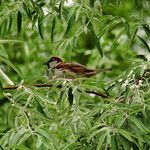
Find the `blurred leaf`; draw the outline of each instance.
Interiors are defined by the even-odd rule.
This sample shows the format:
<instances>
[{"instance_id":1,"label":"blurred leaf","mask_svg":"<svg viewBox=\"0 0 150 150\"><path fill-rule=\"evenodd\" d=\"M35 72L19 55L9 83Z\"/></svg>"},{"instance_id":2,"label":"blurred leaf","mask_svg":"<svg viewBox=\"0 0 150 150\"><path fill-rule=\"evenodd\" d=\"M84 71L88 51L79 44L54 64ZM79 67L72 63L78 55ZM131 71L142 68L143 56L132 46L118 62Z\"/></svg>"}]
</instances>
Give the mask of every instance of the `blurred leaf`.
<instances>
[{"instance_id":1,"label":"blurred leaf","mask_svg":"<svg viewBox=\"0 0 150 150\"><path fill-rule=\"evenodd\" d=\"M73 25L74 19L74 13L69 19L67 23L67 27L65 33L65 35L68 33Z\"/></svg>"},{"instance_id":2,"label":"blurred leaf","mask_svg":"<svg viewBox=\"0 0 150 150\"><path fill-rule=\"evenodd\" d=\"M16 71L21 78L22 78L21 74L17 68L8 60L6 58L0 57L0 61L4 62Z\"/></svg>"},{"instance_id":3,"label":"blurred leaf","mask_svg":"<svg viewBox=\"0 0 150 150\"><path fill-rule=\"evenodd\" d=\"M25 10L26 14L30 20L31 18L32 20L31 16L31 13L29 8L27 6L25 2L23 2L23 9Z\"/></svg>"},{"instance_id":4,"label":"blurred leaf","mask_svg":"<svg viewBox=\"0 0 150 150\"><path fill-rule=\"evenodd\" d=\"M141 59L144 61L147 61L147 58L143 55L136 55L136 58Z\"/></svg>"},{"instance_id":5,"label":"blurred leaf","mask_svg":"<svg viewBox=\"0 0 150 150\"><path fill-rule=\"evenodd\" d=\"M56 18L54 16L52 23L51 38L52 44L54 40L54 31L56 22Z\"/></svg>"},{"instance_id":6,"label":"blurred leaf","mask_svg":"<svg viewBox=\"0 0 150 150\"><path fill-rule=\"evenodd\" d=\"M121 135L117 135L117 140L120 146L121 145L122 146L124 150L129 150L130 149L130 145L129 144Z\"/></svg>"},{"instance_id":7,"label":"blurred leaf","mask_svg":"<svg viewBox=\"0 0 150 150\"><path fill-rule=\"evenodd\" d=\"M0 45L0 56L4 57L8 59L8 55L6 51L2 45Z\"/></svg>"},{"instance_id":8,"label":"blurred leaf","mask_svg":"<svg viewBox=\"0 0 150 150\"><path fill-rule=\"evenodd\" d=\"M20 11L18 11L17 18L17 33L19 34L21 30L22 22L22 15Z\"/></svg>"},{"instance_id":9,"label":"blurred leaf","mask_svg":"<svg viewBox=\"0 0 150 150\"><path fill-rule=\"evenodd\" d=\"M133 35L132 36L131 40L133 40L135 37L138 31L138 28L135 29L137 30L135 30Z\"/></svg>"},{"instance_id":10,"label":"blurred leaf","mask_svg":"<svg viewBox=\"0 0 150 150\"><path fill-rule=\"evenodd\" d=\"M89 0L90 2L90 6L93 7L95 2L95 0Z\"/></svg>"},{"instance_id":11,"label":"blurred leaf","mask_svg":"<svg viewBox=\"0 0 150 150\"><path fill-rule=\"evenodd\" d=\"M135 3L138 9L139 7L141 10L142 6L142 1L140 0L135 0Z\"/></svg>"},{"instance_id":12,"label":"blurred leaf","mask_svg":"<svg viewBox=\"0 0 150 150\"><path fill-rule=\"evenodd\" d=\"M78 20L81 12L82 6L83 5L79 6L80 7L76 10L75 21L79 21Z\"/></svg>"},{"instance_id":13,"label":"blurred leaf","mask_svg":"<svg viewBox=\"0 0 150 150\"><path fill-rule=\"evenodd\" d=\"M72 42L72 44L75 51L77 48L77 38L78 37L74 36Z\"/></svg>"},{"instance_id":14,"label":"blurred leaf","mask_svg":"<svg viewBox=\"0 0 150 150\"><path fill-rule=\"evenodd\" d=\"M3 88L1 80L0 81L0 99L2 97L3 93Z\"/></svg>"},{"instance_id":15,"label":"blurred leaf","mask_svg":"<svg viewBox=\"0 0 150 150\"><path fill-rule=\"evenodd\" d=\"M99 52L99 53L103 59L103 51L100 44L99 40L96 41L96 46Z\"/></svg>"},{"instance_id":16,"label":"blurred leaf","mask_svg":"<svg viewBox=\"0 0 150 150\"><path fill-rule=\"evenodd\" d=\"M74 96L72 92L73 92L72 87L69 87L68 94L68 100L70 105L72 106L73 102Z\"/></svg>"},{"instance_id":17,"label":"blurred leaf","mask_svg":"<svg viewBox=\"0 0 150 150\"><path fill-rule=\"evenodd\" d=\"M40 35L43 40L44 38L42 32L42 19L39 15L38 20L38 30Z\"/></svg>"},{"instance_id":18,"label":"blurred leaf","mask_svg":"<svg viewBox=\"0 0 150 150\"><path fill-rule=\"evenodd\" d=\"M9 17L9 20L8 31L9 32L12 26L13 19L11 14Z\"/></svg>"},{"instance_id":19,"label":"blurred leaf","mask_svg":"<svg viewBox=\"0 0 150 150\"><path fill-rule=\"evenodd\" d=\"M31 149L21 144L20 145L14 144L13 145L8 147L11 149L24 150L29 150Z\"/></svg>"},{"instance_id":20,"label":"blurred leaf","mask_svg":"<svg viewBox=\"0 0 150 150\"><path fill-rule=\"evenodd\" d=\"M35 25L38 19L38 14L36 14L33 16L32 23L32 30L33 28L33 27L37 26Z\"/></svg>"},{"instance_id":21,"label":"blurred leaf","mask_svg":"<svg viewBox=\"0 0 150 150\"><path fill-rule=\"evenodd\" d=\"M49 135L48 131L47 133L46 130L42 129L38 129L36 132L41 135L48 139L49 140L51 140L52 137L50 133Z\"/></svg>"},{"instance_id":22,"label":"blurred leaf","mask_svg":"<svg viewBox=\"0 0 150 150\"><path fill-rule=\"evenodd\" d=\"M126 20L124 23L126 33L129 38L130 38L130 27L128 22Z\"/></svg>"},{"instance_id":23,"label":"blurred leaf","mask_svg":"<svg viewBox=\"0 0 150 150\"><path fill-rule=\"evenodd\" d=\"M62 11L63 11L64 0L60 0L59 9L59 17L61 21L62 19L62 13L63 15Z\"/></svg>"},{"instance_id":24,"label":"blurred leaf","mask_svg":"<svg viewBox=\"0 0 150 150\"><path fill-rule=\"evenodd\" d=\"M145 46L150 53L150 49L148 45L144 39L142 37L138 36L138 37Z\"/></svg>"},{"instance_id":25,"label":"blurred leaf","mask_svg":"<svg viewBox=\"0 0 150 150\"><path fill-rule=\"evenodd\" d=\"M121 129L119 129L118 132L119 133L125 138L134 143L135 143L135 140L134 140L129 132L125 130Z\"/></svg>"},{"instance_id":26,"label":"blurred leaf","mask_svg":"<svg viewBox=\"0 0 150 150\"><path fill-rule=\"evenodd\" d=\"M96 150L100 150L102 146L102 144L103 144L105 139L107 135L107 132L104 131L100 133L102 134L99 135L99 139L98 144L96 148Z\"/></svg>"},{"instance_id":27,"label":"blurred leaf","mask_svg":"<svg viewBox=\"0 0 150 150\"><path fill-rule=\"evenodd\" d=\"M142 26L145 32L150 39L150 30L148 25L147 24L143 24Z\"/></svg>"},{"instance_id":28,"label":"blurred leaf","mask_svg":"<svg viewBox=\"0 0 150 150\"><path fill-rule=\"evenodd\" d=\"M135 117L131 116L129 117L131 122L132 122L138 127L140 131L146 134L150 133L149 128L148 128L139 120Z\"/></svg>"},{"instance_id":29,"label":"blurred leaf","mask_svg":"<svg viewBox=\"0 0 150 150\"><path fill-rule=\"evenodd\" d=\"M114 150L118 150L118 142L115 137L115 135L112 135L111 138L111 149Z\"/></svg>"},{"instance_id":30,"label":"blurred leaf","mask_svg":"<svg viewBox=\"0 0 150 150\"><path fill-rule=\"evenodd\" d=\"M38 100L36 100L37 106L37 110L42 114L47 117L47 116L41 105Z\"/></svg>"}]
</instances>

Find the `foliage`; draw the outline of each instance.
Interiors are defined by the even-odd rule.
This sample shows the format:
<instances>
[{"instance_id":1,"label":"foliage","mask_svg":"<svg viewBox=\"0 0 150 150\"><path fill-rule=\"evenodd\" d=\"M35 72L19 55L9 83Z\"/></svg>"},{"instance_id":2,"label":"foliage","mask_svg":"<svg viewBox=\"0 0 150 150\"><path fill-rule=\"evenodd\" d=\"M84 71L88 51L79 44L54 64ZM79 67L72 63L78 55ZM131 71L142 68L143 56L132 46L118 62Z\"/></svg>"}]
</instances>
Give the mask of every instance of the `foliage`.
<instances>
[{"instance_id":1,"label":"foliage","mask_svg":"<svg viewBox=\"0 0 150 150\"><path fill-rule=\"evenodd\" d=\"M25 150L32 149L50 149L55 150L86 149L90 150L109 149L115 150L120 149L126 150L133 149L144 149L146 150L150 148L150 123L149 119L150 115L150 50L149 46L150 30L149 24L150 12L149 10L150 4L149 0L135 0L131 1L125 0L74 0L71 5L65 0L2 0L0 3L0 98L0 149L21 149ZM71 61L78 62L90 68L104 68L113 67L111 72L99 74L94 77L86 79L81 78L70 81L63 79L57 79L49 81L45 75L46 68L42 64L52 56L58 56L62 58L66 61ZM89 90L103 93L109 97L105 98L85 92ZM39 83L43 84L47 83L53 86L39 88L31 85ZM8 90L5 88L8 84L13 86L15 84L19 88Z\"/></svg>"}]
</instances>

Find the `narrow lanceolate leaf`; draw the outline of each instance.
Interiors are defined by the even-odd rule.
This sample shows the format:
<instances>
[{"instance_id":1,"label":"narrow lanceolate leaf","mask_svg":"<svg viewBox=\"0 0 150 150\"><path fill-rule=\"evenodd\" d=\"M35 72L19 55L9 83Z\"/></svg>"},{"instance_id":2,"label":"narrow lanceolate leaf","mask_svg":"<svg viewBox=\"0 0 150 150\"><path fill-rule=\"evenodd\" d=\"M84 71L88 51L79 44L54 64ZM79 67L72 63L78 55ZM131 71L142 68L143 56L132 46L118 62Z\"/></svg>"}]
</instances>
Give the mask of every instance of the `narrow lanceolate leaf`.
<instances>
[{"instance_id":1,"label":"narrow lanceolate leaf","mask_svg":"<svg viewBox=\"0 0 150 150\"><path fill-rule=\"evenodd\" d=\"M148 45L144 39L142 37L138 36L138 37L145 46L150 53L150 49Z\"/></svg>"},{"instance_id":2,"label":"narrow lanceolate leaf","mask_svg":"<svg viewBox=\"0 0 150 150\"><path fill-rule=\"evenodd\" d=\"M90 0L90 6L93 7L94 5L95 0Z\"/></svg>"},{"instance_id":3,"label":"narrow lanceolate leaf","mask_svg":"<svg viewBox=\"0 0 150 150\"><path fill-rule=\"evenodd\" d=\"M64 2L64 0L61 0L59 6L59 17L61 21L62 19L62 14Z\"/></svg>"},{"instance_id":4,"label":"narrow lanceolate leaf","mask_svg":"<svg viewBox=\"0 0 150 150\"><path fill-rule=\"evenodd\" d=\"M150 29L148 25L147 24L143 24L142 26L145 32L150 39Z\"/></svg>"},{"instance_id":5,"label":"narrow lanceolate leaf","mask_svg":"<svg viewBox=\"0 0 150 150\"><path fill-rule=\"evenodd\" d=\"M137 55L136 58L141 59L144 61L147 61L147 57L146 59L145 55Z\"/></svg>"},{"instance_id":6,"label":"narrow lanceolate leaf","mask_svg":"<svg viewBox=\"0 0 150 150\"><path fill-rule=\"evenodd\" d=\"M128 131L121 129L119 129L118 133L119 131L119 135L120 134L125 138L131 142L132 142L136 141L133 139Z\"/></svg>"},{"instance_id":7,"label":"narrow lanceolate leaf","mask_svg":"<svg viewBox=\"0 0 150 150\"><path fill-rule=\"evenodd\" d=\"M127 140L124 139L121 135L117 135L117 137L116 138L120 146L121 145L122 146L124 150L129 150L130 148L129 144L128 144Z\"/></svg>"},{"instance_id":8,"label":"narrow lanceolate leaf","mask_svg":"<svg viewBox=\"0 0 150 150\"><path fill-rule=\"evenodd\" d=\"M0 82L0 99L3 94L3 89L1 79Z\"/></svg>"},{"instance_id":9,"label":"narrow lanceolate leaf","mask_svg":"<svg viewBox=\"0 0 150 150\"><path fill-rule=\"evenodd\" d=\"M14 84L6 74L0 69L0 78L4 80L7 84L11 85L15 85Z\"/></svg>"},{"instance_id":10,"label":"narrow lanceolate leaf","mask_svg":"<svg viewBox=\"0 0 150 150\"><path fill-rule=\"evenodd\" d=\"M30 10L24 2L23 3L23 9L25 10L26 14L27 15L29 19L31 19L31 15Z\"/></svg>"},{"instance_id":11,"label":"narrow lanceolate leaf","mask_svg":"<svg viewBox=\"0 0 150 150\"><path fill-rule=\"evenodd\" d=\"M72 92L73 92L72 87L70 87L68 91L68 100L70 105L72 106L73 102L73 100L74 96Z\"/></svg>"},{"instance_id":12,"label":"narrow lanceolate leaf","mask_svg":"<svg viewBox=\"0 0 150 150\"><path fill-rule=\"evenodd\" d=\"M0 56L8 59L8 55L4 47L2 46L4 45L0 45Z\"/></svg>"},{"instance_id":13,"label":"narrow lanceolate leaf","mask_svg":"<svg viewBox=\"0 0 150 150\"><path fill-rule=\"evenodd\" d=\"M52 44L54 40L54 33L56 21L56 18L54 16L52 23L51 38Z\"/></svg>"},{"instance_id":14,"label":"narrow lanceolate leaf","mask_svg":"<svg viewBox=\"0 0 150 150\"><path fill-rule=\"evenodd\" d=\"M138 28L135 29L137 30L135 30L133 35L131 39L132 41L134 39L138 31Z\"/></svg>"},{"instance_id":15,"label":"narrow lanceolate leaf","mask_svg":"<svg viewBox=\"0 0 150 150\"><path fill-rule=\"evenodd\" d=\"M111 139L111 149L114 150L118 150L118 143L114 134L113 136L112 134Z\"/></svg>"},{"instance_id":16,"label":"narrow lanceolate leaf","mask_svg":"<svg viewBox=\"0 0 150 150\"><path fill-rule=\"evenodd\" d=\"M99 40L96 41L96 46L102 58L103 58L103 51L100 44Z\"/></svg>"},{"instance_id":17,"label":"narrow lanceolate leaf","mask_svg":"<svg viewBox=\"0 0 150 150\"><path fill-rule=\"evenodd\" d=\"M126 33L129 38L130 38L130 27L128 22L126 20L124 23Z\"/></svg>"},{"instance_id":18,"label":"narrow lanceolate leaf","mask_svg":"<svg viewBox=\"0 0 150 150\"><path fill-rule=\"evenodd\" d=\"M38 100L36 100L37 104L37 110L43 115L47 117L47 116L41 105Z\"/></svg>"},{"instance_id":19,"label":"narrow lanceolate leaf","mask_svg":"<svg viewBox=\"0 0 150 150\"><path fill-rule=\"evenodd\" d=\"M17 18L17 33L19 34L21 30L22 22L22 15L20 11L18 11Z\"/></svg>"},{"instance_id":20,"label":"narrow lanceolate leaf","mask_svg":"<svg viewBox=\"0 0 150 150\"><path fill-rule=\"evenodd\" d=\"M12 22L13 20L11 15L10 14L9 19L8 32L9 32L12 26Z\"/></svg>"},{"instance_id":21,"label":"narrow lanceolate leaf","mask_svg":"<svg viewBox=\"0 0 150 150\"><path fill-rule=\"evenodd\" d=\"M21 74L17 68L7 59L2 57L0 57L0 63L1 61L5 63L15 70L21 78L22 78Z\"/></svg>"},{"instance_id":22,"label":"narrow lanceolate leaf","mask_svg":"<svg viewBox=\"0 0 150 150\"><path fill-rule=\"evenodd\" d=\"M67 28L65 34L66 35L70 30L73 25L74 17L74 15L72 15L69 19L67 24Z\"/></svg>"},{"instance_id":23,"label":"narrow lanceolate leaf","mask_svg":"<svg viewBox=\"0 0 150 150\"><path fill-rule=\"evenodd\" d=\"M102 144L103 144L105 139L107 135L107 132L104 131L100 134L98 144L96 150L100 150L102 146Z\"/></svg>"},{"instance_id":24,"label":"narrow lanceolate leaf","mask_svg":"<svg viewBox=\"0 0 150 150\"><path fill-rule=\"evenodd\" d=\"M140 131L146 134L146 133L150 133L149 129L140 121L136 118L136 117L130 116L131 123L132 121L137 127L137 129L138 127Z\"/></svg>"},{"instance_id":25,"label":"narrow lanceolate leaf","mask_svg":"<svg viewBox=\"0 0 150 150\"><path fill-rule=\"evenodd\" d=\"M82 7L82 5L76 10L75 21L79 21L78 20L80 16L80 14Z\"/></svg>"},{"instance_id":26,"label":"narrow lanceolate leaf","mask_svg":"<svg viewBox=\"0 0 150 150\"><path fill-rule=\"evenodd\" d=\"M40 35L43 40L44 38L42 32L42 19L39 15L38 20L38 30Z\"/></svg>"}]
</instances>

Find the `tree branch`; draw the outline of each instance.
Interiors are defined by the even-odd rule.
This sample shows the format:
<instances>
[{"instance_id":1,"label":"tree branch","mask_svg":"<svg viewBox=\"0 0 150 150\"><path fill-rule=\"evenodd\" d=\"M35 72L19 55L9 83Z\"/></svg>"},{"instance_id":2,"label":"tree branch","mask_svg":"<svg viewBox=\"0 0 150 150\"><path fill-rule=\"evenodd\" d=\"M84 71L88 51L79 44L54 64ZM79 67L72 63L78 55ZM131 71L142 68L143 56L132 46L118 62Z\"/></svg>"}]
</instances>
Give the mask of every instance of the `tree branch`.
<instances>
[{"instance_id":1,"label":"tree branch","mask_svg":"<svg viewBox=\"0 0 150 150\"><path fill-rule=\"evenodd\" d=\"M93 94L97 96L103 97L104 98L108 98L108 96L102 93L97 92L88 90L85 90L86 93ZM28 86L31 86L40 88L45 87L53 87L53 85L49 84L33 84ZM3 90L13 90L17 89L20 85L10 85L12 86L3 87ZM62 85L58 85L57 88L62 88ZM78 89L78 92L79 90L82 94L82 91Z\"/></svg>"}]
</instances>

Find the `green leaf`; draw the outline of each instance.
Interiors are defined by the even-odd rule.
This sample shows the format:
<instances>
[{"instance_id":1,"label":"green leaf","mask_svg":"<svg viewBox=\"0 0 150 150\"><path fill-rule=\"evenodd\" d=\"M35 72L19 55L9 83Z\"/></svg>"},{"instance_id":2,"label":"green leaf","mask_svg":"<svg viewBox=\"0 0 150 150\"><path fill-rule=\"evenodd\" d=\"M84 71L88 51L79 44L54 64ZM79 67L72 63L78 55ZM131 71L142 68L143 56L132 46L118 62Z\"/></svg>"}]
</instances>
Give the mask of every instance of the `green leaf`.
<instances>
[{"instance_id":1,"label":"green leaf","mask_svg":"<svg viewBox=\"0 0 150 150\"><path fill-rule=\"evenodd\" d=\"M20 145L14 144L8 147L11 149L22 150L31 150L29 148L21 144Z\"/></svg>"},{"instance_id":2,"label":"green leaf","mask_svg":"<svg viewBox=\"0 0 150 150\"><path fill-rule=\"evenodd\" d=\"M112 135L111 138L111 149L114 150L118 150L118 141L116 139L115 135Z\"/></svg>"},{"instance_id":3,"label":"green leaf","mask_svg":"<svg viewBox=\"0 0 150 150\"><path fill-rule=\"evenodd\" d=\"M103 144L105 139L107 135L107 132L103 131L103 133L102 131L99 137L98 146L97 144L96 150L100 150L102 146L102 144Z\"/></svg>"},{"instance_id":4,"label":"green leaf","mask_svg":"<svg viewBox=\"0 0 150 150\"><path fill-rule=\"evenodd\" d=\"M138 31L138 29L137 27L133 34L131 39L132 41L135 37Z\"/></svg>"},{"instance_id":5,"label":"green leaf","mask_svg":"<svg viewBox=\"0 0 150 150\"><path fill-rule=\"evenodd\" d=\"M22 15L20 11L18 11L17 18L17 29L18 35L20 33L22 24Z\"/></svg>"},{"instance_id":6,"label":"green leaf","mask_svg":"<svg viewBox=\"0 0 150 150\"><path fill-rule=\"evenodd\" d=\"M27 6L26 3L23 2L23 9L25 10L26 14L30 20L31 18L32 20L30 10Z\"/></svg>"},{"instance_id":7,"label":"green leaf","mask_svg":"<svg viewBox=\"0 0 150 150\"><path fill-rule=\"evenodd\" d=\"M9 32L12 26L13 19L11 14L9 17L9 20L8 31Z\"/></svg>"},{"instance_id":8,"label":"green leaf","mask_svg":"<svg viewBox=\"0 0 150 150\"><path fill-rule=\"evenodd\" d=\"M100 44L99 40L96 41L96 46L102 58L103 58L103 51Z\"/></svg>"},{"instance_id":9,"label":"green leaf","mask_svg":"<svg viewBox=\"0 0 150 150\"><path fill-rule=\"evenodd\" d=\"M63 11L64 0L61 0L59 6L59 17L61 21L62 19L62 13L63 15L62 11Z\"/></svg>"},{"instance_id":10,"label":"green leaf","mask_svg":"<svg viewBox=\"0 0 150 150\"><path fill-rule=\"evenodd\" d=\"M7 59L2 57L0 57L0 61L4 62L5 63L15 70L21 78L22 78L21 74L17 68Z\"/></svg>"},{"instance_id":11,"label":"green leaf","mask_svg":"<svg viewBox=\"0 0 150 150\"><path fill-rule=\"evenodd\" d=\"M68 91L68 100L70 105L72 106L73 102L74 96L72 92L73 92L72 87L70 87Z\"/></svg>"},{"instance_id":12,"label":"green leaf","mask_svg":"<svg viewBox=\"0 0 150 150\"><path fill-rule=\"evenodd\" d=\"M47 116L41 105L38 100L36 100L37 106L38 107L36 107L38 111L42 114L47 117Z\"/></svg>"},{"instance_id":13,"label":"green leaf","mask_svg":"<svg viewBox=\"0 0 150 150\"><path fill-rule=\"evenodd\" d=\"M74 20L74 13L68 20L67 25L66 32L65 30L65 35L69 32L73 24Z\"/></svg>"},{"instance_id":14,"label":"green leaf","mask_svg":"<svg viewBox=\"0 0 150 150\"><path fill-rule=\"evenodd\" d=\"M39 15L38 20L38 30L40 35L43 40L44 38L42 32L42 19Z\"/></svg>"},{"instance_id":15,"label":"green leaf","mask_svg":"<svg viewBox=\"0 0 150 150\"><path fill-rule=\"evenodd\" d=\"M52 138L51 133L50 135L47 131L46 133L46 130L42 129L38 129L36 132L43 136L49 140L53 139Z\"/></svg>"},{"instance_id":16,"label":"green leaf","mask_svg":"<svg viewBox=\"0 0 150 150\"><path fill-rule=\"evenodd\" d=\"M108 131L108 127L103 127L99 130L97 130L91 133L90 134L88 138L88 141L95 137L97 135L101 135L101 133L105 131L105 132Z\"/></svg>"},{"instance_id":17,"label":"green leaf","mask_svg":"<svg viewBox=\"0 0 150 150\"><path fill-rule=\"evenodd\" d=\"M136 3L137 8L141 9L142 7L142 1L140 0L135 0L135 5Z\"/></svg>"},{"instance_id":18,"label":"green leaf","mask_svg":"<svg viewBox=\"0 0 150 150\"><path fill-rule=\"evenodd\" d=\"M78 21L82 7L82 5L80 5L80 7L76 10L75 21Z\"/></svg>"},{"instance_id":19,"label":"green leaf","mask_svg":"<svg viewBox=\"0 0 150 150\"><path fill-rule=\"evenodd\" d=\"M51 38L52 44L54 40L54 31L56 22L56 18L54 16L52 23Z\"/></svg>"},{"instance_id":20,"label":"green leaf","mask_svg":"<svg viewBox=\"0 0 150 150\"><path fill-rule=\"evenodd\" d=\"M126 33L129 38L130 38L130 27L128 22L126 20L124 23Z\"/></svg>"},{"instance_id":21,"label":"green leaf","mask_svg":"<svg viewBox=\"0 0 150 150\"><path fill-rule=\"evenodd\" d=\"M6 51L2 45L0 45L0 56L4 57L8 59L8 55Z\"/></svg>"},{"instance_id":22,"label":"green leaf","mask_svg":"<svg viewBox=\"0 0 150 150\"><path fill-rule=\"evenodd\" d=\"M0 99L2 97L3 93L3 88L1 80L0 81Z\"/></svg>"},{"instance_id":23,"label":"green leaf","mask_svg":"<svg viewBox=\"0 0 150 150\"><path fill-rule=\"evenodd\" d=\"M150 29L148 25L147 24L143 24L142 26L145 32L150 39Z\"/></svg>"},{"instance_id":24,"label":"green leaf","mask_svg":"<svg viewBox=\"0 0 150 150\"><path fill-rule=\"evenodd\" d=\"M136 55L136 58L143 60L143 61L147 61L147 57L146 59L145 55Z\"/></svg>"},{"instance_id":25,"label":"green leaf","mask_svg":"<svg viewBox=\"0 0 150 150\"><path fill-rule=\"evenodd\" d=\"M117 135L116 140L117 138L118 144L122 146L124 150L129 150L130 148L128 141L120 135Z\"/></svg>"},{"instance_id":26,"label":"green leaf","mask_svg":"<svg viewBox=\"0 0 150 150\"><path fill-rule=\"evenodd\" d=\"M146 133L150 133L149 129L138 119L136 117L130 116L129 118L131 122L132 122L138 127L140 131L146 134Z\"/></svg>"},{"instance_id":27,"label":"green leaf","mask_svg":"<svg viewBox=\"0 0 150 150\"><path fill-rule=\"evenodd\" d=\"M131 135L128 131L121 129L119 129L118 132L120 134L127 139L132 142L136 142L135 141L131 136Z\"/></svg>"},{"instance_id":28,"label":"green leaf","mask_svg":"<svg viewBox=\"0 0 150 150\"><path fill-rule=\"evenodd\" d=\"M90 0L90 6L93 7L94 7L95 0Z\"/></svg>"},{"instance_id":29,"label":"green leaf","mask_svg":"<svg viewBox=\"0 0 150 150\"><path fill-rule=\"evenodd\" d=\"M150 49L148 45L144 39L142 37L138 36L138 37L145 46L150 53Z\"/></svg>"},{"instance_id":30,"label":"green leaf","mask_svg":"<svg viewBox=\"0 0 150 150\"><path fill-rule=\"evenodd\" d=\"M77 48L77 38L78 37L74 36L72 41L73 49L76 50Z\"/></svg>"}]
</instances>

